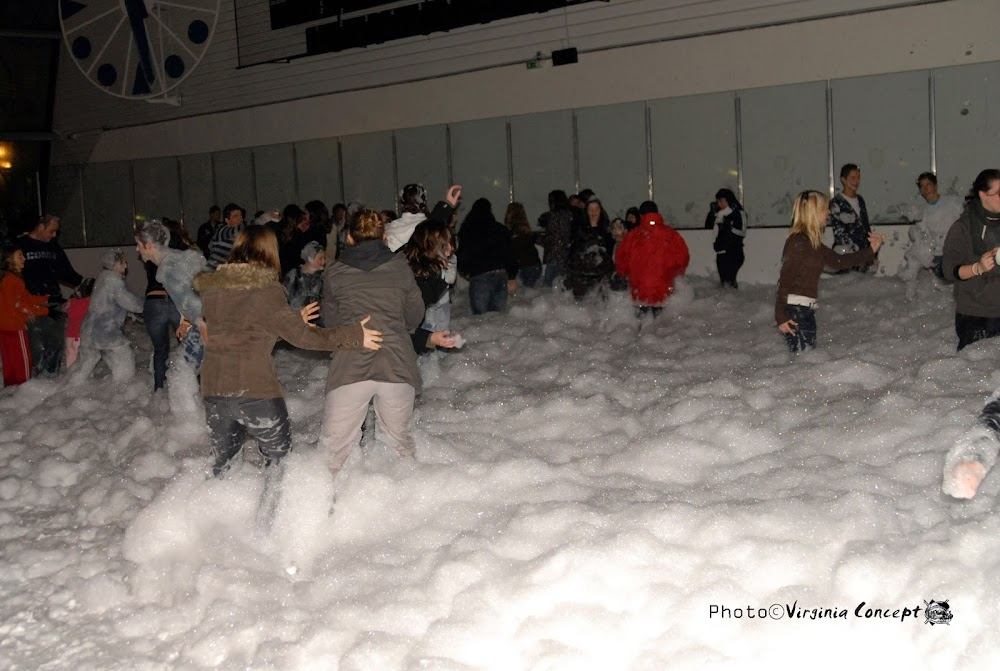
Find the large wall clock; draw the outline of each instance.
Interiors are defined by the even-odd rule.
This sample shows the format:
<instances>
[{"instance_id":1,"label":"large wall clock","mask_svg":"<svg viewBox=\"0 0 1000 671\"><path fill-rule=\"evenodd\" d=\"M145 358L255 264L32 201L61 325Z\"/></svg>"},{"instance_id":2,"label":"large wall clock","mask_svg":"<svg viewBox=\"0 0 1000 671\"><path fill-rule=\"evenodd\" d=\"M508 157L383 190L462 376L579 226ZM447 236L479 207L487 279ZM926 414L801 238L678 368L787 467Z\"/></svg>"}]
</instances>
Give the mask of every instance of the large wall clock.
<instances>
[{"instance_id":1,"label":"large wall clock","mask_svg":"<svg viewBox=\"0 0 1000 671\"><path fill-rule=\"evenodd\" d=\"M206 52L216 29L220 0L59 0L60 21L63 35L70 57L87 79L106 92L119 97L133 99L150 99L163 98L192 72Z\"/></svg>"}]
</instances>

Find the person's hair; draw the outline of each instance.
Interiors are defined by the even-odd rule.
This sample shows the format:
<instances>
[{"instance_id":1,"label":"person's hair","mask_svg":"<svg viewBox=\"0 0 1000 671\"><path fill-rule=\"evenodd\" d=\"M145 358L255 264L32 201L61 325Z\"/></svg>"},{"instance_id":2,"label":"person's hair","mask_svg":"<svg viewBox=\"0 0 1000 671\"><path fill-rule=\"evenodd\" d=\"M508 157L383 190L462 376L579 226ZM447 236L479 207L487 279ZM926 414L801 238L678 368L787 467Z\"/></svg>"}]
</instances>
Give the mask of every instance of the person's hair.
<instances>
[{"instance_id":1,"label":"person's hair","mask_svg":"<svg viewBox=\"0 0 1000 671\"><path fill-rule=\"evenodd\" d=\"M177 243L175 246L181 249L193 249L197 247L191 240L187 231L182 222L165 217L162 218L162 225L168 230L171 235L171 243L176 237Z\"/></svg>"},{"instance_id":2,"label":"person's hair","mask_svg":"<svg viewBox=\"0 0 1000 671\"><path fill-rule=\"evenodd\" d=\"M598 228L607 231L610 227L610 218L603 205L602 201L595 195L591 195L586 202L585 206L585 210L587 218L586 221L589 226L589 208L591 204L597 204L600 209L598 217Z\"/></svg>"},{"instance_id":3,"label":"person's hair","mask_svg":"<svg viewBox=\"0 0 1000 671\"><path fill-rule=\"evenodd\" d=\"M13 267L13 258L20 249L19 247L10 245L4 245L0 251L0 280L8 273L18 274Z\"/></svg>"},{"instance_id":4,"label":"person's hair","mask_svg":"<svg viewBox=\"0 0 1000 671\"><path fill-rule=\"evenodd\" d=\"M212 205L209 210L209 215L219 212L221 213L221 211L218 205Z\"/></svg>"},{"instance_id":5,"label":"person's hair","mask_svg":"<svg viewBox=\"0 0 1000 671\"><path fill-rule=\"evenodd\" d=\"M279 279L281 266L276 235L270 227L262 226L251 226L246 228L238 234L228 258L228 263L244 263L267 268L273 271L275 280Z\"/></svg>"},{"instance_id":6,"label":"person's hair","mask_svg":"<svg viewBox=\"0 0 1000 671\"><path fill-rule=\"evenodd\" d=\"M595 195L595 192L591 189L587 188L582 190L577 194L579 199L586 203L590 201Z\"/></svg>"},{"instance_id":7,"label":"person's hair","mask_svg":"<svg viewBox=\"0 0 1000 671\"><path fill-rule=\"evenodd\" d=\"M473 204L462 223L461 229L463 233L469 231L496 221L492 210L492 206L490 202L487 198L479 198Z\"/></svg>"},{"instance_id":8,"label":"person's hair","mask_svg":"<svg viewBox=\"0 0 1000 671\"><path fill-rule=\"evenodd\" d=\"M741 204L732 190L727 188L722 188L716 192L715 196L716 200L723 197L726 201L728 206L735 211L742 210L743 208Z\"/></svg>"},{"instance_id":9,"label":"person's hair","mask_svg":"<svg viewBox=\"0 0 1000 671\"><path fill-rule=\"evenodd\" d=\"M224 220L228 220L232 212L239 210L242 214L243 210L239 205L231 202L224 207L222 212ZM245 212L244 217L245 219Z\"/></svg>"},{"instance_id":10,"label":"person's hair","mask_svg":"<svg viewBox=\"0 0 1000 671\"><path fill-rule=\"evenodd\" d=\"M36 229L40 227L46 227L54 220L59 220L59 216L51 213L46 213L41 216L38 221L35 227Z\"/></svg>"},{"instance_id":11,"label":"person's hair","mask_svg":"<svg viewBox=\"0 0 1000 671\"><path fill-rule=\"evenodd\" d=\"M841 167L840 172L840 178L847 178L849 174L853 171L857 170L859 171L860 169L858 165L853 163L846 163Z\"/></svg>"},{"instance_id":12,"label":"person's hair","mask_svg":"<svg viewBox=\"0 0 1000 671\"><path fill-rule=\"evenodd\" d=\"M112 249L111 253L113 261L113 266L117 265L124 262L127 263L127 259L126 255L122 250L118 249Z\"/></svg>"},{"instance_id":13,"label":"person's hair","mask_svg":"<svg viewBox=\"0 0 1000 671\"><path fill-rule=\"evenodd\" d=\"M292 203L285 206L282 213L281 232L282 243L289 241L295 229L303 217L303 210L297 205Z\"/></svg>"},{"instance_id":14,"label":"person's hair","mask_svg":"<svg viewBox=\"0 0 1000 671\"><path fill-rule=\"evenodd\" d=\"M337 202L332 209L332 214L335 216L338 211L343 211L346 215L347 209L345 204Z\"/></svg>"},{"instance_id":15,"label":"person's hair","mask_svg":"<svg viewBox=\"0 0 1000 671\"><path fill-rule=\"evenodd\" d=\"M1000 170L996 169L985 169L979 173L973 183L969 193L966 197L966 201L971 201L978 197L979 192L988 192L992 183L996 181L1000 180Z\"/></svg>"},{"instance_id":16,"label":"person's hair","mask_svg":"<svg viewBox=\"0 0 1000 671\"><path fill-rule=\"evenodd\" d=\"M324 203L319 200L311 200L304 205L304 209L309 213L312 226L322 228L325 233L326 231L330 217L329 211Z\"/></svg>"},{"instance_id":17,"label":"person's hair","mask_svg":"<svg viewBox=\"0 0 1000 671\"><path fill-rule=\"evenodd\" d=\"M151 219L135 223L134 232L136 240L144 244L152 243L159 247L165 247L169 244L170 238L169 230L157 219Z\"/></svg>"},{"instance_id":18,"label":"person's hair","mask_svg":"<svg viewBox=\"0 0 1000 671\"><path fill-rule=\"evenodd\" d=\"M638 210L640 217L646 214L655 213L659 213L658 208L655 202L650 200L647 200L640 204Z\"/></svg>"},{"instance_id":19,"label":"person's hair","mask_svg":"<svg viewBox=\"0 0 1000 671\"><path fill-rule=\"evenodd\" d=\"M939 184L936 175L932 172L922 172L917 178L916 182L918 187L919 187L921 181L925 180L925 179L936 185Z\"/></svg>"},{"instance_id":20,"label":"person's hair","mask_svg":"<svg viewBox=\"0 0 1000 671\"><path fill-rule=\"evenodd\" d=\"M383 238L385 225L381 215L378 211L370 209L361 209L352 216L348 225L348 233L355 244L362 241L369 240L380 240Z\"/></svg>"},{"instance_id":21,"label":"person's hair","mask_svg":"<svg viewBox=\"0 0 1000 671\"><path fill-rule=\"evenodd\" d=\"M641 217L640 213L639 208L633 206L628 208L625 214L624 221L624 225L627 230L631 230L639 224ZM628 219L629 214L635 216L635 223L630 223Z\"/></svg>"},{"instance_id":22,"label":"person's hair","mask_svg":"<svg viewBox=\"0 0 1000 671\"><path fill-rule=\"evenodd\" d=\"M802 191L797 197L793 206L792 221L789 237L797 233L801 233L807 236L813 249L819 249L822 244L822 233L826 224L826 219L820 215L821 210L828 204L829 200L825 194L814 190Z\"/></svg>"},{"instance_id":23,"label":"person's hair","mask_svg":"<svg viewBox=\"0 0 1000 671\"><path fill-rule=\"evenodd\" d=\"M567 209L569 206L569 200L565 191L561 190L554 190L549 192L548 199L549 209L554 211L556 210Z\"/></svg>"},{"instance_id":24,"label":"person's hair","mask_svg":"<svg viewBox=\"0 0 1000 671\"><path fill-rule=\"evenodd\" d=\"M426 191L422 185L417 183L412 183L404 186L400 193L400 206L403 211L413 214L426 211Z\"/></svg>"},{"instance_id":25,"label":"person's hair","mask_svg":"<svg viewBox=\"0 0 1000 671\"><path fill-rule=\"evenodd\" d=\"M513 202L508 205L505 215L504 224L513 232L511 233L516 236L532 235L531 227L523 204L517 202Z\"/></svg>"},{"instance_id":26,"label":"person's hair","mask_svg":"<svg viewBox=\"0 0 1000 671\"><path fill-rule=\"evenodd\" d=\"M452 235L450 230L444 222L433 220L425 220L417 225L411 237L404 247L403 252L415 276L420 277L430 277L438 275L447 265L447 260L443 254L446 245L452 242Z\"/></svg>"}]
</instances>

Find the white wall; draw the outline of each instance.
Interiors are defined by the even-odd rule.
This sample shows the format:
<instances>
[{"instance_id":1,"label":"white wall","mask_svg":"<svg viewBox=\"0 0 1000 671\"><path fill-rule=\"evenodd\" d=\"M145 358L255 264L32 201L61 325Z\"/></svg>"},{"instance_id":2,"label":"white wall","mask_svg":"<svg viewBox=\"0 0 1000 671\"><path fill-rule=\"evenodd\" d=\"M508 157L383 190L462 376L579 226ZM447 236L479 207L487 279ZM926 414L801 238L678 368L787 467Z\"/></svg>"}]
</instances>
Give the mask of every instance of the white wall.
<instances>
[{"instance_id":1,"label":"white wall","mask_svg":"<svg viewBox=\"0 0 1000 671\"><path fill-rule=\"evenodd\" d=\"M996 4L994 0L951 0L944 2L636 46L581 54L579 64L530 70L519 64L428 80L268 104L264 101L286 94L263 86L259 67L235 71L235 45L222 41L186 83L183 107L173 108L113 99L85 82L72 63L61 62L55 127L61 134L80 133L76 139L57 143L55 163L98 162L188 154L534 112L903 71L1000 60L1000 40L995 39ZM323 89L323 81L310 75L327 56L278 66L277 77L305 97ZM341 60L355 74L380 52L374 49L328 57ZM140 125L101 131L127 122ZM468 47L457 57L471 60ZM239 109L215 113L229 104Z\"/></svg>"}]
</instances>

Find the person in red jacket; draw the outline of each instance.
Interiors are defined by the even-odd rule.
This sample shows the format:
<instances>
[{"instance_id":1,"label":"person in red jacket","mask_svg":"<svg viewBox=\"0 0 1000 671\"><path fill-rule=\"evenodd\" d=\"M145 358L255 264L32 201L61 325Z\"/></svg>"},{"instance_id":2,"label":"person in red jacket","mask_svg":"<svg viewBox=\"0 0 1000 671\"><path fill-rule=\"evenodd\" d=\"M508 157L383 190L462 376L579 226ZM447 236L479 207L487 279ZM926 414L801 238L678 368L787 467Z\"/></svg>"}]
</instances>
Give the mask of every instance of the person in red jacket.
<instances>
[{"instance_id":1,"label":"person in red jacket","mask_svg":"<svg viewBox=\"0 0 1000 671\"><path fill-rule=\"evenodd\" d=\"M4 387L20 384L30 379L32 366L31 350L28 342L26 326L29 321L48 314L47 303L49 297L30 294L27 290L20 274L26 261L22 250L15 248L5 248L0 254L0 359L3 369Z\"/></svg>"},{"instance_id":2,"label":"person in red jacket","mask_svg":"<svg viewBox=\"0 0 1000 671\"><path fill-rule=\"evenodd\" d=\"M615 254L616 271L619 275L628 278L630 292L637 309L637 316L650 313L655 317L662 311L665 301L673 292L675 279L684 274L690 260L689 250L683 238L670 226L665 223L653 201L645 201L640 208L640 225L628 232L618 245Z\"/></svg>"}]
</instances>

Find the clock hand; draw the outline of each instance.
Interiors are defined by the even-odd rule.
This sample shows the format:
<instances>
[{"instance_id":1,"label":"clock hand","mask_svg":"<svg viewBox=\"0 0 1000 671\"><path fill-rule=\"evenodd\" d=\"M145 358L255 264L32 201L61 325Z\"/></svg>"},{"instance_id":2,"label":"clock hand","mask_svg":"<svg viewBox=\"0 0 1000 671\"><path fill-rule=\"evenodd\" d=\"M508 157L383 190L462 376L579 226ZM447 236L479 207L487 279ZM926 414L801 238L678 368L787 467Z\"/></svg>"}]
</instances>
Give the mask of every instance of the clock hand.
<instances>
[{"instance_id":1,"label":"clock hand","mask_svg":"<svg viewBox=\"0 0 1000 671\"><path fill-rule=\"evenodd\" d=\"M154 74L151 50L146 30L145 21L149 16L147 8L144 0L124 0L124 4L139 55L143 76L148 84L152 84L154 80Z\"/></svg>"}]
</instances>

